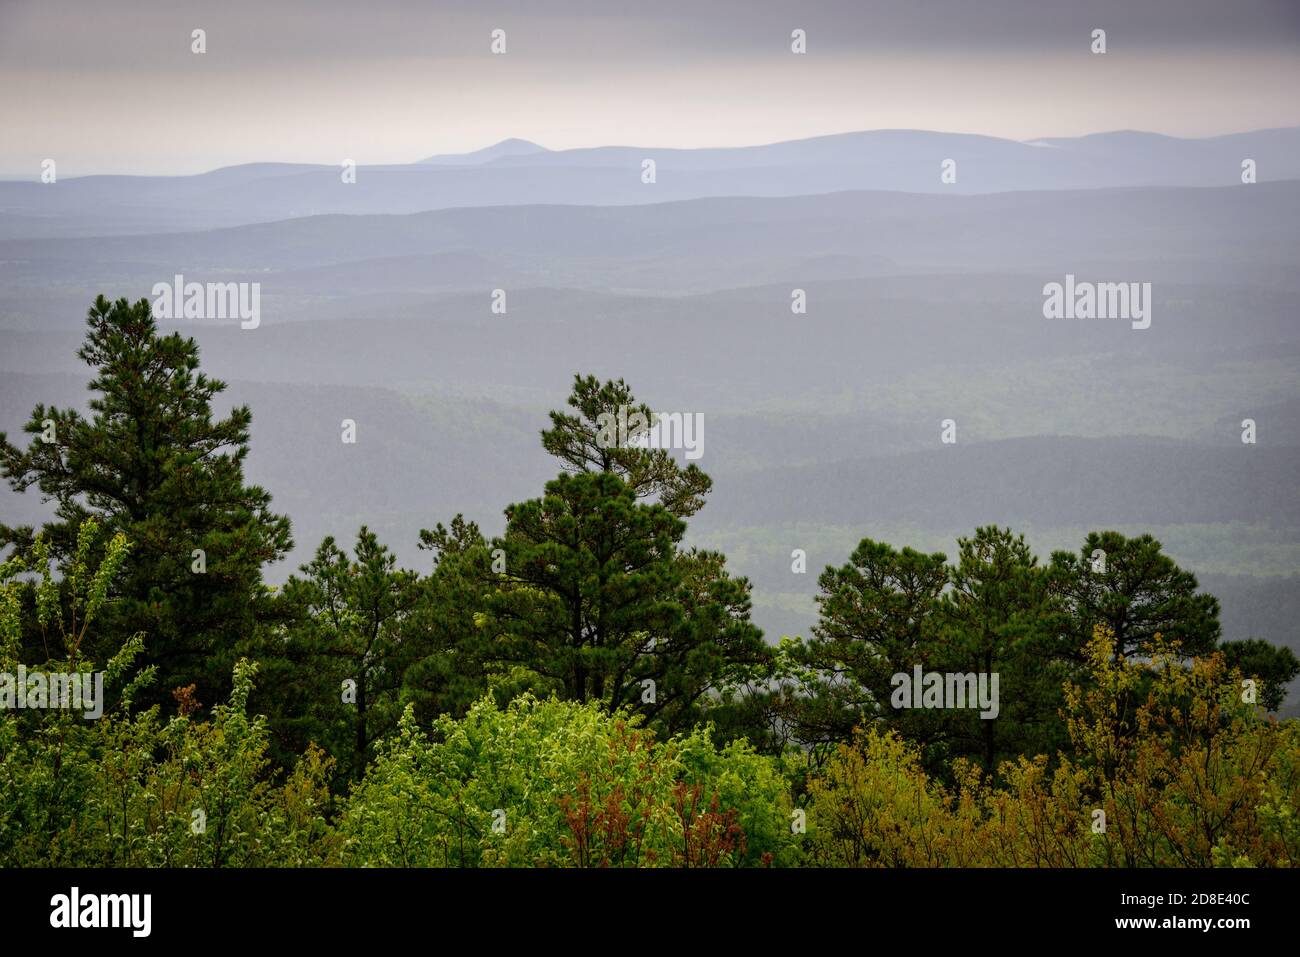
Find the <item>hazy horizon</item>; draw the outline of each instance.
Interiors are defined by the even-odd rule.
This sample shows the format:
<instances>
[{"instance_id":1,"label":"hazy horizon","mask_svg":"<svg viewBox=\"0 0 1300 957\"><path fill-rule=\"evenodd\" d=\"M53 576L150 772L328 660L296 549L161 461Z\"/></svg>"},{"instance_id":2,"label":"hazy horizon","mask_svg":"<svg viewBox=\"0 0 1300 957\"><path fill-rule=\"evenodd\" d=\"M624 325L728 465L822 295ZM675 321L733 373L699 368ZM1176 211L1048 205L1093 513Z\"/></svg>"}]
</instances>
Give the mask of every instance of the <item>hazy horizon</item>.
<instances>
[{"instance_id":1,"label":"hazy horizon","mask_svg":"<svg viewBox=\"0 0 1300 957\"><path fill-rule=\"evenodd\" d=\"M1020 138L996 136L978 131L898 127L835 130L807 135L743 143L701 143L685 145L651 142L596 142L557 146L536 138L508 135L463 150L447 151L427 151L407 159L381 163L357 163L359 167L416 165L434 157L466 156L485 151L509 142L526 142L548 152L561 153L576 150L607 148L642 148L664 150L744 149L856 134L887 133L915 133L945 136L975 136L1028 145L1051 139L1081 139L1119 134L1153 135L1176 140L1211 140L1225 137L1283 130L1300 129L1300 123L1277 126L1235 129L1203 135L1176 135L1155 130L1126 128L1100 129L1066 136L1050 134ZM71 174L61 173L59 178L68 179L98 176L178 177L193 176L238 166L262 164L337 167L339 162L319 158L273 159L254 157L236 162L165 173L145 171L107 171L93 170ZM40 171L39 165L36 170L12 172L0 170L0 181L39 181Z\"/></svg>"},{"instance_id":2,"label":"hazy horizon","mask_svg":"<svg viewBox=\"0 0 1300 957\"><path fill-rule=\"evenodd\" d=\"M192 173L250 162L401 164L433 154L467 152L512 137L558 149L623 144L691 148L751 145L871 129L924 129L1026 140L1132 129L1185 138L1300 125L1300 8L1279 0L1256 0L1227 7L1209 0L1159 0L1137 7L1115 0L1090 5L997 3L825 2L810 10L779 3L718 2L703 10L678 0L651 6L566 0L541 10L519 3L421 5L403 0L361 5L293 0L269 8L238 0L214 10L197 3L144 0L107 9L67 0L0 1L0 82L10 95L0 101L0 174L36 177L43 159L56 158L62 175ZM1107 31L1105 56L1089 51L1093 29ZM491 32L506 31L506 54L491 53ZM806 54L791 54L791 32L806 32ZM205 53L192 53L192 30L205 30Z\"/></svg>"}]
</instances>

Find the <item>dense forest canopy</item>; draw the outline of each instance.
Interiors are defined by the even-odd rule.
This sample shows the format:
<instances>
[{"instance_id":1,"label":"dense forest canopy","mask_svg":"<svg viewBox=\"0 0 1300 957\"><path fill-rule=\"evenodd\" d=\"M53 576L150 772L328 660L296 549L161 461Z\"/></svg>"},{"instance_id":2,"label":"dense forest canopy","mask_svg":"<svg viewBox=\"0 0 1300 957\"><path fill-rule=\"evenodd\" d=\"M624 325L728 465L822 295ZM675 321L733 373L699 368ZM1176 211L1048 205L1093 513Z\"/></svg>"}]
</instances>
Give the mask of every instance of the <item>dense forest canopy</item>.
<instances>
[{"instance_id":1,"label":"dense forest canopy","mask_svg":"<svg viewBox=\"0 0 1300 957\"><path fill-rule=\"evenodd\" d=\"M411 532L431 559L421 571L400 567L390 545L364 526L350 543L328 538L281 588L267 585L263 569L291 549L290 518L273 511L271 491L245 482L251 408L216 417L212 403L226 385L201 373L197 343L176 333L160 336L148 302L96 299L79 357L93 370L89 413L40 405L31 412L25 448L0 434L0 471L14 490L45 497L55 513L41 528L0 526L0 769L0 863L11 865L793 866L798 865L1292 866L1300 854L1300 725L1274 717L1300 664L1290 651L1247 636L1224 640L1217 602L1149 536L1091 531L1077 549L1037 557L1020 534L997 525L974 529L951 557L866 538L818 577L818 623L806 637L766 637L750 619L751 582L729 571L724 553L686 545L687 526L707 505L713 482L698 466L624 436L603 435L604 417L649 410L625 382L580 375L540 436L557 469L534 498L506 505L504 532L491 538L460 513ZM101 679L100 718L50 704L53 675Z\"/></svg>"}]
</instances>

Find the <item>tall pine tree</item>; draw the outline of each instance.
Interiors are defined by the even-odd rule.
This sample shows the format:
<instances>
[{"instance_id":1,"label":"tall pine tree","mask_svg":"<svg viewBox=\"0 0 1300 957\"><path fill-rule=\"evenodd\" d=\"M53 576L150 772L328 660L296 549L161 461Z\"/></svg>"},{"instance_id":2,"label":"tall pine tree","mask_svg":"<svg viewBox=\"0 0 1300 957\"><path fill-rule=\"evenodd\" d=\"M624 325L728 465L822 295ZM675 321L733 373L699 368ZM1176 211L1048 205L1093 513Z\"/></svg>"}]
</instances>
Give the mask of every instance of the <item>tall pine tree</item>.
<instances>
[{"instance_id":1,"label":"tall pine tree","mask_svg":"<svg viewBox=\"0 0 1300 957\"><path fill-rule=\"evenodd\" d=\"M544 448L561 460L564 472L545 486L543 497L508 506L506 534L479 547L476 561L459 560L462 568L477 567L486 588L483 611L464 649L513 687L526 686L579 701L598 701L610 708L633 706L658 729L673 733L717 712L729 718L732 698L755 684L769 671L773 654L750 619L750 584L729 574L722 554L682 546L687 518L701 508L712 481L695 464L681 465L665 450L637 446L633 435L608 436L609 422L639 413L652 422L650 409L636 400L623 380L602 383L593 376L576 376L568 404L577 413L551 412L552 427L541 434Z\"/></svg>"},{"instance_id":2,"label":"tall pine tree","mask_svg":"<svg viewBox=\"0 0 1300 957\"><path fill-rule=\"evenodd\" d=\"M137 631L145 635L145 662L159 666L153 694L166 701L175 687L193 684L205 705L224 699L236 646L269 611L270 597L261 580L262 565L280 559L291 546L289 519L271 512L269 492L244 483L243 465L248 449L251 410L242 406L215 420L211 403L226 385L199 372L198 344L178 334L159 335L147 300L110 302L100 295L88 312L86 337L78 356L95 371L88 417L75 410L37 406L24 429L33 439L24 450L0 433L0 472L17 492L34 487L55 506L55 517L42 529L56 558L71 555L82 520L96 518L109 537L122 531L132 548L115 582L97 634L105 648L89 650L98 661ZM0 543L27 547L35 533L33 528L0 526Z\"/></svg>"}]
</instances>

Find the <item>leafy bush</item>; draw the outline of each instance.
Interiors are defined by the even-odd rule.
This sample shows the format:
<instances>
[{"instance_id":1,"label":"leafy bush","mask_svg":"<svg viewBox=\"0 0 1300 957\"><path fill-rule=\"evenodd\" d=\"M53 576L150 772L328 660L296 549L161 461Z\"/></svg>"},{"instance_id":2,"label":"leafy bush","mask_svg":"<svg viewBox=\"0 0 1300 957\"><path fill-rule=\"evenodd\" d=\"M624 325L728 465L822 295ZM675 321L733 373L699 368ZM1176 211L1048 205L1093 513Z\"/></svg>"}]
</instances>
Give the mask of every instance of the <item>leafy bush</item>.
<instances>
[{"instance_id":1,"label":"leafy bush","mask_svg":"<svg viewBox=\"0 0 1300 957\"><path fill-rule=\"evenodd\" d=\"M1148 656L1136 660L1118 652L1111 633L1098 625L1077 682L1065 685L1060 718L1070 746L1053 756L1017 756L991 773L972 760L953 760L943 779L928 773L920 744L880 721L867 724L831 753L819 771L806 753L765 756L741 739L719 747L709 724L660 741L638 715L588 702L520 695L503 707L489 693L458 720L446 714L422 728L412 702L346 799L333 804L329 787L334 759L309 744L287 774L273 768L267 719L248 713L258 665L242 660L234 667L232 695L203 719L193 686L173 690L177 713L165 720L157 705L139 710L137 692L154 680L153 668L134 669L144 638L136 634L104 666L103 716L93 721L68 708L0 709L0 866L362 866L732 867L747 866L1293 866L1300 858L1300 724L1272 719L1243 692L1242 673L1220 652L1186 663L1177 645L1154 636ZM98 550L99 527L87 520L56 581L43 540L0 565L0 675L16 672L26 614L52 654L41 671L91 675L97 668L82 652L129 546L119 534ZM799 780L808 833L800 829L790 782Z\"/></svg>"},{"instance_id":2,"label":"leafy bush","mask_svg":"<svg viewBox=\"0 0 1300 957\"><path fill-rule=\"evenodd\" d=\"M193 720L192 687L178 692L179 713L164 722L157 706L135 713L131 707L137 690L153 679L152 668L127 678L144 642L136 635L104 668L105 695L114 691L118 704L97 720L86 720L80 712L54 708L0 712L0 866L291 866L325 862L331 845L325 817L330 759L310 748L284 783L275 785L268 768L266 719L246 715L246 704L257 668L243 660L234 668L234 688L229 703L214 708L210 721ZM13 558L0 567L0 672L14 673L24 584L16 577L25 572L41 576L35 588L40 625L59 635L67 656L42 665L43 672L95 672L94 663L79 657L80 646L105 599L108 584L128 549L124 538L115 535L97 569L87 564L100 530L89 520L80 527L77 553L58 585L52 579L42 541L24 558Z\"/></svg>"},{"instance_id":3,"label":"leafy bush","mask_svg":"<svg viewBox=\"0 0 1300 957\"><path fill-rule=\"evenodd\" d=\"M1294 866L1300 848L1296 809L1300 804L1300 729L1295 722L1279 723L1243 701L1241 676L1218 653L1183 666L1177 648L1158 642L1150 660L1134 660L1115 655L1111 634L1099 627L1088 651L1088 686L1068 686L1063 716L1073 745L1071 755L1023 757L1002 764L998 788L973 765L955 762L956 787L948 790L921 769L919 749L891 732L860 730L854 744L841 746L809 786L809 859L825 866L1141 866L1145 867Z\"/></svg>"},{"instance_id":4,"label":"leafy bush","mask_svg":"<svg viewBox=\"0 0 1300 957\"><path fill-rule=\"evenodd\" d=\"M733 866L794 862L797 856L784 781L773 764L738 742L718 751L705 727L660 743L626 712L607 714L598 704L539 699L525 694L501 709L488 697L474 705L463 720L438 719L429 738L418 729L411 709L349 800L338 822L345 864L409 866Z\"/></svg>"}]
</instances>

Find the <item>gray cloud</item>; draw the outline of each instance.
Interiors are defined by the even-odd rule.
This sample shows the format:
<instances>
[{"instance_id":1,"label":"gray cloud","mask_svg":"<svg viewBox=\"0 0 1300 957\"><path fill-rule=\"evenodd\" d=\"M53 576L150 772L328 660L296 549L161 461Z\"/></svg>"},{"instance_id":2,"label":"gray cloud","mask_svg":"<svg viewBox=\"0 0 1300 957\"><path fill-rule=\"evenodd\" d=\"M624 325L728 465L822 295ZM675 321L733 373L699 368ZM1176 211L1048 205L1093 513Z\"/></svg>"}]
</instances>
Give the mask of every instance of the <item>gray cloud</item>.
<instances>
[{"instance_id":1,"label":"gray cloud","mask_svg":"<svg viewBox=\"0 0 1300 957\"><path fill-rule=\"evenodd\" d=\"M825 0L818 2L556 0L549 3L286 0L282 2L164 0L102 4L56 0L0 1L0 81L10 93L0 104L0 122L9 134L0 148L0 171L27 174L44 156L62 156L68 172L119 171L178 172L255 159L398 162L433 152L474 148L507 136L531 137L554 147L626 142L681 146L732 145L883 126L942 128L1020 138L1136 127L1184 136L1300 123L1293 93L1300 80L1300 7L1286 0L1180 0L1061 2L1014 0L975 4L959 0ZM509 31L510 55L490 57L487 34L497 26ZM794 59L787 50L791 28L808 30L809 56ZM1109 52L1103 61L1086 50L1094 27L1107 29ZM208 54L193 56L188 36L196 26L208 31Z\"/></svg>"}]
</instances>

